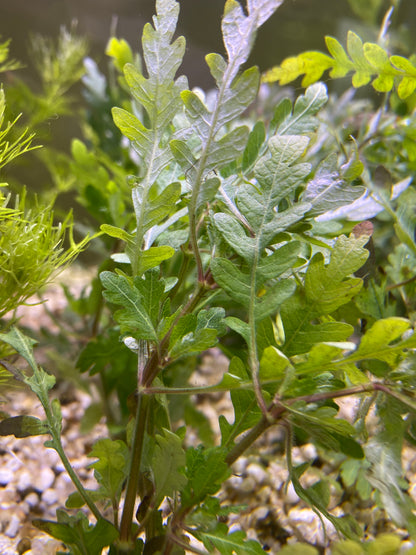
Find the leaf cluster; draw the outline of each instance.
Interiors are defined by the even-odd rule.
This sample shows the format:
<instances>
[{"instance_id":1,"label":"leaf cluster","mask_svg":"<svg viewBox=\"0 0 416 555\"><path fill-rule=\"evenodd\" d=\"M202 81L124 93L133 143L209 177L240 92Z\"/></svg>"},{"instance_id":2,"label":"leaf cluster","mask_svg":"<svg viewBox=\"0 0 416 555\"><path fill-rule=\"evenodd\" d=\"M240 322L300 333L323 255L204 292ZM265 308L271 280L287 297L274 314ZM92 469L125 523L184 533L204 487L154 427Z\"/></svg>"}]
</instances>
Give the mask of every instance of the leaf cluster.
<instances>
[{"instance_id":1,"label":"leaf cluster","mask_svg":"<svg viewBox=\"0 0 416 555\"><path fill-rule=\"evenodd\" d=\"M363 42L356 33L348 31L346 50L335 37L326 36L325 40L329 55L316 51L310 51L285 59L281 64L267 71L263 76L263 81L269 83L278 81L282 85L292 82L302 75L302 86L307 86L320 80L325 71L329 71L331 79L343 78L353 72L352 81L353 87L358 88L370 83L377 92L390 92L394 87L400 99L406 99L416 90L416 67L411 59L397 55L389 55L386 49L376 43Z\"/></svg>"}]
</instances>

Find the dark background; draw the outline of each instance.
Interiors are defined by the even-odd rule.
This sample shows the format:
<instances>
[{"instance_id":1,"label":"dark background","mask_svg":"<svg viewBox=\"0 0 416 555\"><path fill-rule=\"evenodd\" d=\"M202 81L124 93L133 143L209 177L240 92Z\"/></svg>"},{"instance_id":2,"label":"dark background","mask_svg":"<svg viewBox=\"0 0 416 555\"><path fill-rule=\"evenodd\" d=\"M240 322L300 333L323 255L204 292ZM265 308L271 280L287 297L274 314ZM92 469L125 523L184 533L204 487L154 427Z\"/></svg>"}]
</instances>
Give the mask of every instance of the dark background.
<instances>
[{"instance_id":1,"label":"dark background","mask_svg":"<svg viewBox=\"0 0 416 555\"><path fill-rule=\"evenodd\" d=\"M56 36L61 25L70 26L72 21L76 20L79 33L88 37L92 56L101 64L105 63L104 49L115 17L117 18L117 36L124 38L130 43L134 50L138 48L143 24L150 20L154 12L155 0L0 0L0 34L3 39L12 38L11 52L14 57L27 62L28 36L32 33L39 33L49 36ZM260 30L251 61L256 63L264 70L278 63L284 58L307 49L324 49L324 36L329 34L335 36L344 43L348 29L354 29L364 40L374 40L378 28L365 27L353 13L347 0L286 0L273 16ZM191 85L206 87L211 83L204 61L205 54L214 51L223 52L220 30L220 22L225 0L180 0L181 10L179 20L178 32L187 36L187 53L182 71L189 76ZM400 29L411 49L415 49L416 0L402 0L394 15L395 27ZM379 11L378 24L389 4L387 0ZM361 0L365 3L372 0Z\"/></svg>"}]
</instances>

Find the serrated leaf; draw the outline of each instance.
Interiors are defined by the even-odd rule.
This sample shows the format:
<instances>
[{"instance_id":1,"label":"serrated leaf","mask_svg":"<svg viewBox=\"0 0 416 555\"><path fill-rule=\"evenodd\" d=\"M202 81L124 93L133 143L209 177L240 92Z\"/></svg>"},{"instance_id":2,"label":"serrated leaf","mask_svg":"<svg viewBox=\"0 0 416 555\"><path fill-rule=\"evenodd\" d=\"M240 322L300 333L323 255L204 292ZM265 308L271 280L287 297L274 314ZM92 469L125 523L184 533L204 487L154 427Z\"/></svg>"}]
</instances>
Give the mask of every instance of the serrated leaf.
<instances>
[{"instance_id":1,"label":"serrated leaf","mask_svg":"<svg viewBox=\"0 0 416 555\"><path fill-rule=\"evenodd\" d=\"M171 357L175 358L193 353L198 353L213 347L217 342L217 330L211 329L201 329L190 333L182 337L182 339L176 343L170 352Z\"/></svg>"},{"instance_id":2,"label":"serrated leaf","mask_svg":"<svg viewBox=\"0 0 416 555\"><path fill-rule=\"evenodd\" d=\"M143 304L143 295L130 282L125 276L115 274L111 272L106 271L99 274L104 290L103 294L107 301L125 307L121 310L118 310L114 315L115 319L119 322L122 332L132 334L137 338L146 339L157 341L157 335L152 321Z\"/></svg>"},{"instance_id":3,"label":"serrated leaf","mask_svg":"<svg viewBox=\"0 0 416 555\"><path fill-rule=\"evenodd\" d=\"M363 187L358 187L347 183L345 179L355 179L361 172L363 168L363 164L359 161L353 167L345 168L345 172L341 176L337 169L337 158L336 154L332 154L318 166L314 177L307 185L305 193L304 200L310 202L312 206L311 215L315 216L351 203L364 194L365 190Z\"/></svg>"},{"instance_id":4,"label":"serrated leaf","mask_svg":"<svg viewBox=\"0 0 416 555\"><path fill-rule=\"evenodd\" d=\"M254 316L255 320L258 321L262 320L275 313L286 300L292 296L296 288L295 280L289 279L279 281L275 284L267 289L264 295L256 299L255 305Z\"/></svg>"},{"instance_id":5,"label":"serrated leaf","mask_svg":"<svg viewBox=\"0 0 416 555\"><path fill-rule=\"evenodd\" d=\"M87 457L95 458L99 459L88 466L94 469L94 476L106 494L113 502L118 503L120 496L122 487L128 473L130 455L126 444L120 440L112 440L107 438L96 441Z\"/></svg>"},{"instance_id":6,"label":"serrated leaf","mask_svg":"<svg viewBox=\"0 0 416 555\"><path fill-rule=\"evenodd\" d=\"M246 144L249 131L246 126L241 126L234 129L222 137L211 146L207 158L205 167L206 171L217 170L237 159L243 150Z\"/></svg>"},{"instance_id":7,"label":"serrated leaf","mask_svg":"<svg viewBox=\"0 0 416 555\"><path fill-rule=\"evenodd\" d=\"M357 88L366 85L372 80L372 87L379 92L388 92L398 83L397 89L400 99L406 99L416 89L416 69L411 61L401 56L390 56L379 44L371 43L362 43L361 39L350 30L347 39L347 53L339 42L333 37L325 37L327 49L331 56L315 51L309 51L301 53L297 56L284 59L281 64L267 71L261 79L265 82L272 82L279 81L282 86L303 75L302 85L306 86L319 80L325 71L329 70L331 78L344 78L348 73L353 72L352 81L353 86Z\"/></svg>"},{"instance_id":8,"label":"serrated leaf","mask_svg":"<svg viewBox=\"0 0 416 555\"><path fill-rule=\"evenodd\" d=\"M182 506L187 507L192 507L204 500L207 495L215 494L220 487L222 482L229 476L230 471L225 461L225 451L219 447L212 447L205 450L202 445L197 448L190 447L186 450L186 466L185 475L188 480L186 486L182 489L181 496Z\"/></svg>"},{"instance_id":9,"label":"serrated leaf","mask_svg":"<svg viewBox=\"0 0 416 555\"><path fill-rule=\"evenodd\" d=\"M282 135L293 135L316 132L319 122L315 116L326 103L328 99L327 90L324 84L318 83L308 87L303 95L300 95L296 100L292 113L290 101L280 107L281 115L276 111L273 119L276 119L277 132ZM290 112L289 109L289 104L290 102ZM280 118L283 121L279 122Z\"/></svg>"},{"instance_id":10,"label":"serrated leaf","mask_svg":"<svg viewBox=\"0 0 416 555\"><path fill-rule=\"evenodd\" d=\"M234 218L231 215L223 213L218 213L214 215L214 221L215 225L222 235L227 243L239 254L247 261L250 262L254 257L256 249L256 243L254 239L248 236L240 223Z\"/></svg>"},{"instance_id":11,"label":"serrated leaf","mask_svg":"<svg viewBox=\"0 0 416 555\"><path fill-rule=\"evenodd\" d=\"M348 276L362 266L368 256L368 251L362 246L369 240L367 236L356 237L352 234L349 239L341 235L334 247L329 264L325 266L322 254L318 253L312 258L305 276L305 287L302 292L298 291L290 300L282 306L281 312L285 333L285 344L283 350L288 355L309 351L314 343L318 343L330 341L345 341L351 331L351 326L343 323L327 321L320 323L311 323L314 319L325 314L329 314L347 302L358 293L362 285L362 281Z\"/></svg>"},{"instance_id":12,"label":"serrated leaf","mask_svg":"<svg viewBox=\"0 0 416 555\"><path fill-rule=\"evenodd\" d=\"M250 275L239 270L239 268L229 260L221 258L214 258L211 263L211 268L215 281L230 295L232 299L241 304L247 308L250 301L250 294L251 290L250 285Z\"/></svg>"},{"instance_id":13,"label":"serrated leaf","mask_svg":"<svg viewBox=\"0 0 416 555\"><path fill-rule=\"evenodd\" d=\"M410 337L398 342L396 340L400 338L410 327L410 322L404 318L394 317L377 320L364 335L357 350L346 359L347 363L365 359L375 359L383 361L393 367L397 365L404 353L406 349L416 348L416 335L411 333Z\"/></svg>"},{"instance_id":14,"label":"serrated leaf","mask_svg":"<svg viewBox=\"0 0 416 555\"><path fill-rule=\"evenodd\" d=\"M186 460L185 452L182 447L182 441L177 435L164 428L163 435L157 435L151 466L154 478L155 488L155 505L157 508L166 496L172 497L175 492L184 488L187 482L187 480L183 472L185 466Z\"/></svg>"},{"instance_id":15,"label":"serrated leaf","mask_svg":"<svg viewBox=\"0 0 416 555\"><path fill-rule=\"evenodd\" d=\"M69 509L77 509L83 507L85 504L85 500L77 490L68 496L64 506ZM86 490L90 498L93 502L102 501L108 502L108 493L105 489L100 487L100 488L93 490Z\"/></svg>"},{"instance_id":16,"label":"serrated leaf","mask_svg":"<svg viewBox=\"0 0 416 555\"><path fill-rule=\"evenodd\" d=\"M353 426L345 420L335 417L338 410L330 407L322 407L315 410L311 409L301 410L301 408L297 409L292 405L286 408L291 413L294 422L324 448L337 452L341 452L351 457L359 459L364 458L364 452L361 446L353 438L356 432Z\"/></svg>"},{"instance_id":17,"label":"serrated leaf","mask_svg":"<svg viewBox=\"0 0 416 555\"><path fill-rule=\"evenodd\" d=\"M24 415L20 416L12 417L0 421L0 436L14 435L17 438L21 438L40 435L49 433L49 428L48 424L35 417Z\"/></svg>"}]
</instances>

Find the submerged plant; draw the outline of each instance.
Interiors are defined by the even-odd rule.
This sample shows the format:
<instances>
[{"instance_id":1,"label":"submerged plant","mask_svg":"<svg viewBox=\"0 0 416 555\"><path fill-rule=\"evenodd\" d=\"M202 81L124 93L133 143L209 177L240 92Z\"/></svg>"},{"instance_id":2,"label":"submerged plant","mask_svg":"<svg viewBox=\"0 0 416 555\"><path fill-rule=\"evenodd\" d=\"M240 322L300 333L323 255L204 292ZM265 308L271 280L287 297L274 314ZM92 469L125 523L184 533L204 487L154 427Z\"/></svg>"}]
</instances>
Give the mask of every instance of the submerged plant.
<instances>
[{"instance_id":1,"label":"submerged plant","mask_svg":"<svg viewBox=\"0 0 416 555\"><path fill-rule=\"evenodd\" d=\"M416 342L408 312L390 310L390 291L410 283L379 284L368 261L374 227L369 221L344 226L336 218L350 218L351 206L360 207L365 221L383 212L393 218L393 231L403 243L391 257L389 274L397 277L400 256L414 256L416 248L413 237L415 196L405 163L398 171L403 181L376 195L367 182L378 156L360 140L346 142L338 150L328 138L328 96L324 84L313 84L293 102L285 98L275 107L271 118L255 120L249 110L257 95L261 77L257 68L242 69L251 52L257 30L281 4L281 0L248 0L246 13L236 0L226 0L221 27L227 57L211 53L205 58L217 88L208 94L189 90L186 77L176 77L185 51L185 38L174 38L179 9L177 0L157 0L154 21L144 27L142 38L144 68L125 43L113 38L108 49L120 74L120 86L131 98L112 111L115 124L129 141L128 153L112 145L119 158L110 162L101 150L97 163L84 145L74 142L75 169L85 176L97 169L103 177L103 191L92 177L79 196L102 223L101 230L113 240L111 259L99 276L111 323L101 304L94 315L94 334L77 361L81 371L100 372L134 385L118 399L131 418L117 438L99 439L90 454L98 489L86 490L65 456L61 440L62 417L58 400L48 399L55 379L37 365L32 352L33 342L14 327L0 338L22 355L32 372L14 371L37 394L45 410L46 421L20 415L0 422L0 434L52 436L45 445L57 451L78 490L67 500L67 509L87 506L94 520L79 511L75 516L59 509L56 523L38 519L35 525L62 541L74 553L98 554L108 545L111 553L263 553L261 545L240 531L229 532L224 516L240 509L220 503L216 494L232 471L232 464L271 426L281 426L286 436L285 447L290 478L299 497L332 522L340 533L354 541L364 533L352 515L334 516L328 508L329 487L325 480L306 488L301 481L310 464L292 464L292 437L299 435L342 464L342 475L350 485L362 474L396 523L416 535L416 521L410 496L397 485L402 475L400 455L405 437L413 434L415 373L412 361ZM235 414L232 421L219 414L220 444L203 441L202 426L198 445L190 444L188 431L198 419L189 397L194 394L229 391ZM229 355L229 368L218 385L192 386L188 380L196 357L215 345ZM365 399L357 426L340 417L335 399L355 395ZM128 178L131 189L131 214L126 215L125 185L120 188L109 178L109 168L119 178L135 162L135 175ZM87 83L91 99L107 99L104 83L91 63ZM375 403L380 429L366 444L365 413ZM182 404L183 427L174 421L172 407ZM106 353L126 353L122 367ZM389 476L379 457L381 450L391 463Z\"/></svg>"}]
</instances>

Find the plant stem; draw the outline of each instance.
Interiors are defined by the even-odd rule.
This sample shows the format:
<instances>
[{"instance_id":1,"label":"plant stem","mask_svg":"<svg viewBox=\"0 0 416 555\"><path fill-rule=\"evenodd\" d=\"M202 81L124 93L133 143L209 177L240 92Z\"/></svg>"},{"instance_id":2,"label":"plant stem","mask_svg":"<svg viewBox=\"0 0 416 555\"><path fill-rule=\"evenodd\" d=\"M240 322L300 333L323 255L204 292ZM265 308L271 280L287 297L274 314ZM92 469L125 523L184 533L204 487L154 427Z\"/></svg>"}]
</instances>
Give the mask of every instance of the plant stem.
<instances>
[{"instance_id":1,"label":"plant stem","mask_svg":"<svg viewBox=\"0 0 416 555\"><path fill-rule=\"evenodd\" d=\"M126 495L124 503L120 526L120 543L128 543L131 538L131 528L137 493L144 438L148 414L150 400L148 396L139 392L132 448L132 458L130 466L130 470L126 488Z\"/></svg>"},{"instance_id":2,"label":"plant stem","mask_svg":"<svg viewBox=\"0 0 416 555\"><path fill-rule=\"evenodd\" d=\"M257 338L255 318L256 294L257 287L256 272L257 272L258 256L259 248L255 249L254 259L252 262L250 292L250 297L248 315L248 321L250 329L249 358L248 356L255 396L258 404L264 416L267 417L267 407L261 391L261 387L259 379L259 364L257 348Z\"/></svg>"},{"instance_id":3,"label":"plant stem","mask_svg":"<svg viewBox=\"0 0 416 555\"><path fill-rule=\"evenodd\" d=\"M81 496L97 520L102 519L102 515L92 500L80 481L77 475L73 469L66 455L61 443L60 438L54 430L51 433L53 439L52 440L53 447L58 454L64 466L64 467L78 491Z\"/></svg>"},{"instance_id":4,"label":"plant stem","mask_svg":"<svg viewBox=\"0 0 416 555\"><path fill-rule=\"evenodd\" d=\"M233 464L252 443L266 430L273 425L277 424L282 418L287 411L290 411L290 405L300 401L311 403L369 392L381 391L394 397L403 402L402 396L392 390L386 385L377 382L352 387L337 391L331 391L292 398L285 401L274 401L268 410L267 415L263 415L260 421L230 450L224 461L229 465Z\"/></svg>"}]
</instances>

